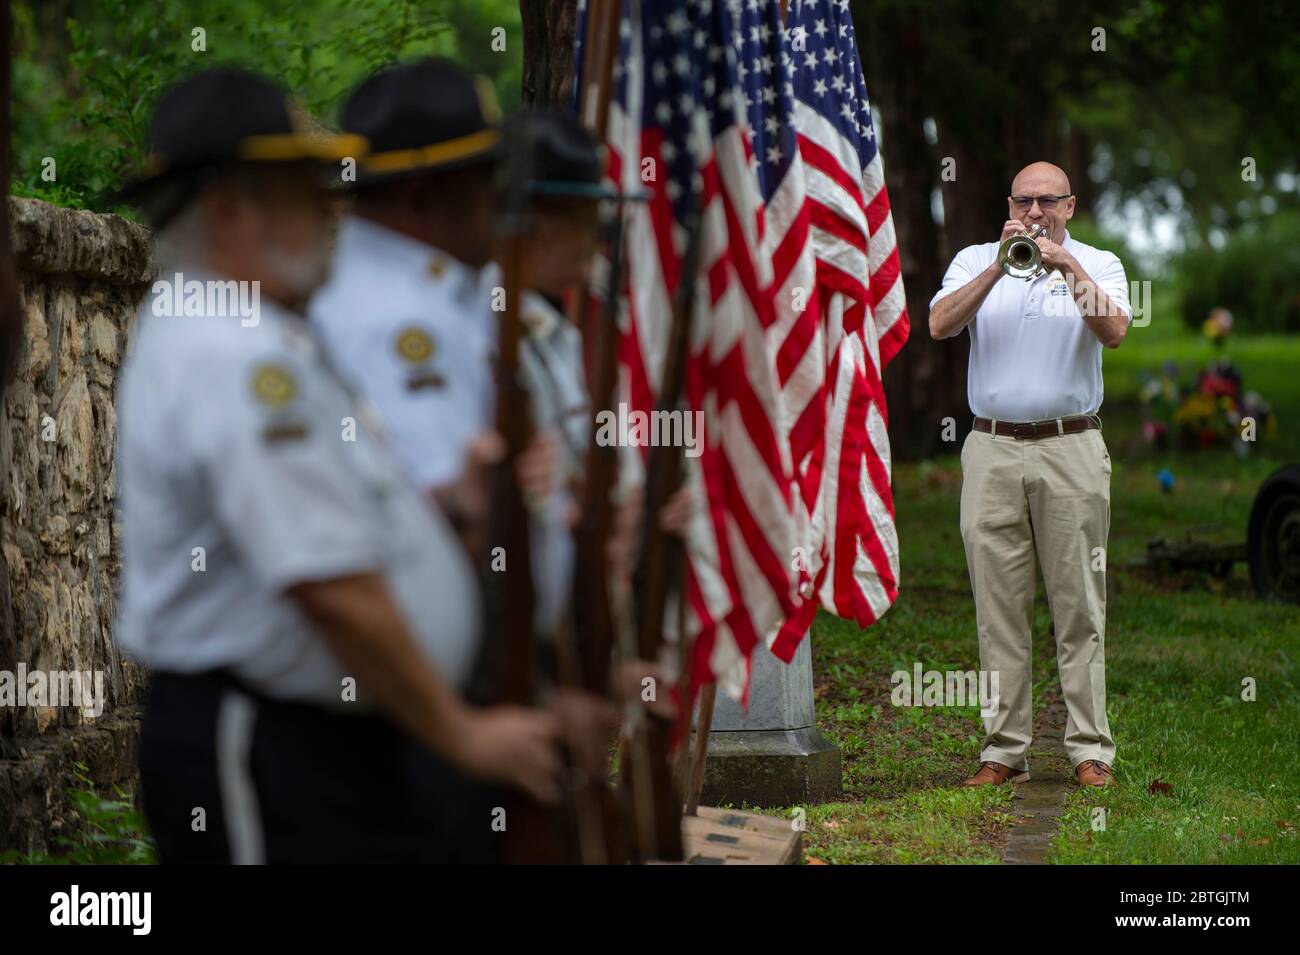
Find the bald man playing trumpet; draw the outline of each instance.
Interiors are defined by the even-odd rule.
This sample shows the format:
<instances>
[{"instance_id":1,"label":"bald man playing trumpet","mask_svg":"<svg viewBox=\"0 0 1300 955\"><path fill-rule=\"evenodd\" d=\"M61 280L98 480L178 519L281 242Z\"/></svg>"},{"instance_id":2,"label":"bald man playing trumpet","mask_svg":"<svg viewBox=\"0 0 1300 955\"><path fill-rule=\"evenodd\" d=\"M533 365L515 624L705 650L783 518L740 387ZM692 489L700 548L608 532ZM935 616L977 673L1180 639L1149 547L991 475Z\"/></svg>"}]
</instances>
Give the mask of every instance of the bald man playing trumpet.
<instances>
[{"instance_id":1,"label":"bald man playing trumpet","mask_svg":"<svg viewBox=\"0 0 1300 955\"><path fill-rule=\"evenodd\" d=\"M930 333L937 340L969 332L968 400L975 421L961 451L963 477L960 524L975 602L982 671L998 672L998 698L988 704L980 769L963 785L996 785L1027 780L1033 718L1030 628L1037 562L1041 568L1054 628L1060 681L1068 715L1064 745L1081 786L1110 785L1115 748L1106 713L1104 652L1106 599L1105 556L1110 517L1109 488L1111 466L1098 415L1103 396L1102 347L1117 347L1125 338L1132 316L1125 271L1117 256L1072 239L1066 227L1077 206L1065 171L1049 163L1036 161L1014 177L1000 241L969 246L956 255L930 305ZM1033 275L999 253L1003 241L1030 230L1041 264Z\"/></svg>"}]
</instances>

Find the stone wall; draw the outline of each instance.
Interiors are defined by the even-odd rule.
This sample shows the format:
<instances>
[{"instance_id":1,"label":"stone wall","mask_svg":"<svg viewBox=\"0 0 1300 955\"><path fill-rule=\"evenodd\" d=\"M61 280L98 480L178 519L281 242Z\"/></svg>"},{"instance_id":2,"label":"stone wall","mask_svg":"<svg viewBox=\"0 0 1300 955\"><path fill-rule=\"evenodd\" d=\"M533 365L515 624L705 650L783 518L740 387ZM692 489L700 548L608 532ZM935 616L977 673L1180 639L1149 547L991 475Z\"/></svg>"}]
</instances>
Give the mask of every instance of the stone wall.
<instances>
[{"instance_id":1,"label":"stone wall","mask_svg":"<svg viewBox=\"0 0 1300 955\"><path fill-rule=\"evenodd\" d=\"M44 850L67 816L66 789L74 783L73 763L84 762L99 785L132 784L141 673L119 656L112 641L120 552L114 512L115 377L126 349L132 317L154 271L147 229L120 218L57 208L36 200L9 200L25 327L25 340L0 419L0 671L102 671L105 711L96 719L79 707L0 705L0 849Z\"/></svg>"}]
</instances>

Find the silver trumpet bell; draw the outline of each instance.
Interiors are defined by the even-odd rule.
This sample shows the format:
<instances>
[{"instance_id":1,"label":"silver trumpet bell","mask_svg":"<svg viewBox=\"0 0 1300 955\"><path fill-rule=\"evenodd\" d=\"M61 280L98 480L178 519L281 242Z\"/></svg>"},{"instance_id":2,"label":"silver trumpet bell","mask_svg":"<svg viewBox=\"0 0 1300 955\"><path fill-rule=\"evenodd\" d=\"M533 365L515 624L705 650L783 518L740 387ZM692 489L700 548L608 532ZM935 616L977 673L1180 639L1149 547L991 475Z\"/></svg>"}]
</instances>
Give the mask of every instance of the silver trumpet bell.
<instances>
[{"instance_id":1,"label":"silver trumpet bell","mask_svg":"<svg viewBox=\"0 0 1300 955\"><path fill-rule=\"evenodd\" d=\"M1034 226L1027 232L1016 233L1003 241L999 247L998 260L1002 271L1009 276L1026 280L1032 280L1046 271L1042 264L1041 250L1034 240L1049 231L1046 226Z\"/></svg>"}]
</instances>

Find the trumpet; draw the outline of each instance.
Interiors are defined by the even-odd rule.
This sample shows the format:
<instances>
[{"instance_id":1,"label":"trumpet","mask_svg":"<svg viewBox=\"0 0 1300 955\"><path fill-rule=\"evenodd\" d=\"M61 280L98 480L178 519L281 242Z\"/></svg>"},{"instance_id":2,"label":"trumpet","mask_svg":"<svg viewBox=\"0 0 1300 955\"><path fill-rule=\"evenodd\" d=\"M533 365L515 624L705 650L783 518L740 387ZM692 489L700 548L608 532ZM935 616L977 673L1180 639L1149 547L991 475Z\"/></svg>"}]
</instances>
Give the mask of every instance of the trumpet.
<instances>
[{"instance_id":1,"label":"trumpet","mask_svg":"<svg viewBox=\"0 0 1300 955\"><path fill-rule=\"evenodd\" d=\"M1034 240L1040 236L1048 233L1049 229L1045 226L1033 226L1028 232L1019 232L1007 238L1001 243L998 253L998 261L1003 272L1013 277L1028 280L1032 280L1046 271L1041 262L1041 250Z\"/></svg>"}]
</instances>

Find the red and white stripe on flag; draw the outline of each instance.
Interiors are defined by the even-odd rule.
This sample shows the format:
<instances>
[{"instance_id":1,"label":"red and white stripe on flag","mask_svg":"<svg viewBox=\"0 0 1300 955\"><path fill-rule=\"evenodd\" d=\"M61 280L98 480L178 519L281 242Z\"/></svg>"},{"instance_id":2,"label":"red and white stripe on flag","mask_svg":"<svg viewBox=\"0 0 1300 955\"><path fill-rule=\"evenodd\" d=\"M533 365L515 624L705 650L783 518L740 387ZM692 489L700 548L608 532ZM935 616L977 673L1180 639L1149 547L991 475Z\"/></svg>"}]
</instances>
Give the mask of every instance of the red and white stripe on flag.
<instances>
[{"instance_id":1,"label":"red and white stripe on flag","mask_svg":"<svg viewBox=\"0 0 1300 955\"><path fill-rule=\"evenodd\" d=\"M755 169L754 138L745 119L745 90L737 74L730 6L687 0L645 0L629 4L609 121L610 172L628 188L649 189L651 200L630 210L627 224L629 307L621 357L626 398L632 411L653 412L664 365L668 330L686 238L681 223L685 202L696 201L701 217L701 263L686 382L687 406L703 418L702 454L687 460L688 478L704 506L687 534L687 622L694 644L693 688L715 679L730 694L744 698L750 652L796 610L796 584L789 559L796 545L792 467L783 420L782 390L772 358L768 330L777 322L767 216Z\"/></svg>"},{"instance_id":2,"label":"red and white stripe on flag","mask_svg":"<svg viewBox=\"0 0 1300 955\"><path fill-rule=\"evenodd\" d=\"M825 356L826 417L820 444L800 476L804 500L811 506L811 571L818 600L823 607L866 628L896 600L899 583L898 537L895 525L883 369L906 341L909 328L893 224L867 93L847 2L791 0L784 39L791 59L796 101L794 118L806 180ZM785 625L773 644L774 653L788 661L811 623L816 607L805 604Z\"/></svg>"},{"instance_id":3,"label":"red and white stripe on flag","mask_svg":"<svg viewBox=\"0 0 1300 955\"><path fill-rule=\"evenodd\" d=\"M688 629L695 636L695 686L715 678L732 696L745 697L750 653L761 639L787 661L807 634L819 605L867 627L886 611L898 594L899 569L882 369L907 339L908 324L891 215L847 2L793 0L784 30L772 4L686 0L625 0L608 130L609 175L628 189L650 189L651 202L630 208L627 227L629 301L622 353L623 395L633 411L654 411L685 239L680 223L684 190L695 188L702 215L702 271L687 378L688 406L704 415L703 453L688 462L688 477L707 506L688 534ZM627 460L635 473L647 449Z\"/></svg>"}]
</instances>

